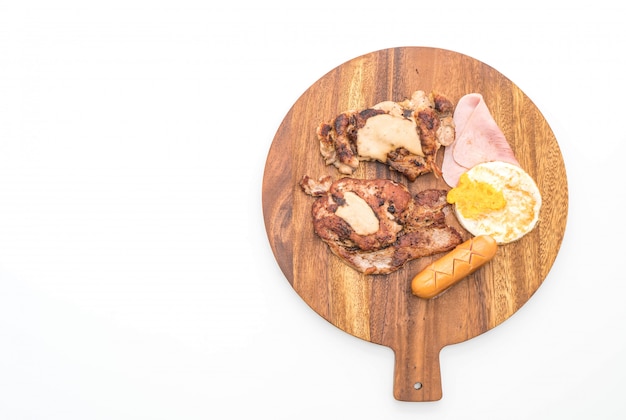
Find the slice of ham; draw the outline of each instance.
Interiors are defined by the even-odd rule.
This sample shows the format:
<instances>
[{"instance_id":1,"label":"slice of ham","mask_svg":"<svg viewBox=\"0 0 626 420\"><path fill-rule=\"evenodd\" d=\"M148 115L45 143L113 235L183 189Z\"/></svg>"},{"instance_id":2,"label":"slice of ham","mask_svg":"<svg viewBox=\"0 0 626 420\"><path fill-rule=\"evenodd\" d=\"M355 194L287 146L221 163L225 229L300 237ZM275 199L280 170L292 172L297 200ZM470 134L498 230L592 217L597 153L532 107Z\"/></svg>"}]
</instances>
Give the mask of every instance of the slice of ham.
<instances>
[{"instance_id":1,"label":"slice of ham","mask_svg":"<svg viewBox=\"0 0 626 420\"><path fill-rule=\"evenodd\" d=\"M460 175L479 163L491 161L503 161L520 166L505 136L493 118L481 94L471 93L462 97L456 106L453 117L456 131L456 137L452 144L445 148L442 170L444 180L450 187L456 187Z\"/></svg>"}]
</instances>

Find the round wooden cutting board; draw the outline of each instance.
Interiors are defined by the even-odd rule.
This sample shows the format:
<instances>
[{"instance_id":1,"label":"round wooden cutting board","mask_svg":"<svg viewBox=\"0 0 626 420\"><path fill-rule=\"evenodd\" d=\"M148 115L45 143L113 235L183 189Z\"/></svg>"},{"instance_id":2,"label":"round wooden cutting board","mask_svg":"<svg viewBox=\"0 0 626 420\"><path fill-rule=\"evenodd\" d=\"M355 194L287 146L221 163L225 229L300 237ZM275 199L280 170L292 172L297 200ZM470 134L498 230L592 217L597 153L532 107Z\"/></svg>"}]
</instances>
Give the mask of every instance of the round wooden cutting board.
<instances>
[{"instance_id":1,"label":"round wooden cutting board","mask_svg":"<svg viewBox=\"0 0 626 420\"><path fill-rule=\"evenodd\" d=\"M395 355L393 394L396 399L404 401L432 401L442 398L439 353L444 346L465 341L498 326L518 310L542 284L554 262L564 235L568 206L568 193L565 167L558 144L547 122L531 100L513 83L493 68L468 56L441 49L418 47L403 47L378 51L350 60L329 72L311 86L296 102L285 117L276 134L267 157L262 187L262 200L265 224L270 244L280 268L299 296L317 313L342 330L364 340L390 347ZM543 202L537 227L519 241L499 247L496 257L488 264L434 299L426 300L412 295L410 288L411 278L436 257L411 261L398 271L387 275L363 275L346 265L314 234L311 213L313 198L303 193L297 184L304 175L341 177L334 167L324 165L315 130L321 122L328 122L345 110L366 108L385 100L401 101L417 90L441 92L455 103L465 94L475 92L482 94L491 113L508 140L520 164L536 181L542 194ZM412 193L431 187L448 188L444 182L431 174L421 176L412 183L378 162L363 162L353 176L360 178L388 178L406 184ZM441 149L438 155L440 163L443 153Z\"/></svg>"}]
</instances>

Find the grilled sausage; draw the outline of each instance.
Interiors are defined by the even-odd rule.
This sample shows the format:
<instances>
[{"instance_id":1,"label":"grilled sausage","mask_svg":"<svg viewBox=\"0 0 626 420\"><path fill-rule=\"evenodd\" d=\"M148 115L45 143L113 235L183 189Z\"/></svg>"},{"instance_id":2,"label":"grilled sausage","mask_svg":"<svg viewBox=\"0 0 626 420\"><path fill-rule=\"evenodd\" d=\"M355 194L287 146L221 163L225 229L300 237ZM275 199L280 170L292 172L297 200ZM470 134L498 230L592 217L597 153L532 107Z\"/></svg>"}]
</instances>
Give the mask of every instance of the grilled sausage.
<instances>
[{"instance_id":1,"label":"grilled sausage","mask_svg":"<svg viewBox=\"0 0 626 420\"><path fill-rule=\"evenodd\" d=\"M462 243L447 254L432 263L414 277L411 284L412 293L417 296L428 299L436 296L470 274L474 272L493 258L497 251L497 243L491 236L485 235L481 235L470 239Z\"/></svg>"}]
</instances>

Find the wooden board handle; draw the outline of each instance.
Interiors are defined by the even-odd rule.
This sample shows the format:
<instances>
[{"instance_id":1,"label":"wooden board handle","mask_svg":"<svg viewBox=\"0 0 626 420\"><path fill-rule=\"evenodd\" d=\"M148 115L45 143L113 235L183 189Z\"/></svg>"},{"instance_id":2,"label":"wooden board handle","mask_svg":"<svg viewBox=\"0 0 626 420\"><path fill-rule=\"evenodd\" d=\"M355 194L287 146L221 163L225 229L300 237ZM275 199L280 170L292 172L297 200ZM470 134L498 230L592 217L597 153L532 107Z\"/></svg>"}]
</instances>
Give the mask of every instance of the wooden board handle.
<instances>
[{"instance_id":1,"label":"wooden board handle","mask_svg":"<svg viewBox=\"0 0 626 420\"><path fill-rule=\"evenodd\" d=\"M405 348L395 350L394 388L393 386L394 397L400 401L420 402L429 401L436 401L442 399L442 389L439 357L440 349L435 349L425 346L424 341L420 340L420 342L412 343Z\"/></svg>"}]
</instances>

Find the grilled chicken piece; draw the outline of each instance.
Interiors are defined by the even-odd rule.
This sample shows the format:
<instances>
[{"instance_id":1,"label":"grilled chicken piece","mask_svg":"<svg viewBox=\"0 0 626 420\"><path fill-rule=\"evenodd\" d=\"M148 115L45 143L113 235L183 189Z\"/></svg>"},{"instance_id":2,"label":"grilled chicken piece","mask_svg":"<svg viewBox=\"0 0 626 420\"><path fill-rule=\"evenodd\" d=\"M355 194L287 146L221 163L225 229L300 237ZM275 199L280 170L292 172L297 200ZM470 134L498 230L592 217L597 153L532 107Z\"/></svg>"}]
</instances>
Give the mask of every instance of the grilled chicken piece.
<instances>
[{"instance_id":1,"label":"grilled chicken piece","mask_svg":"<svg viewBox=\"0 0 626 420\"><path fill-rule=\"evenodd\" d=\"M317 135L320 145L320 151L327 165L333 164L341 174L351 175L362 161L379 161L388 165L393 169L403 174L412 182L421 174L433 172L438 176L442 174L435 162L439 148L453 142L455 134L454 123L452 118L454 106L445 96L434 93L428 95L423 91L416 91L410 98L401 102L385 101L377 104L370 108L359 111L349 111L339 114L331 123L323 123L318 126Z\"/></svg>"},{"instance_id":2,"label":"grilled chicken piece","mask_svg":"<svg viewBox=\"0 0 626 420\"><path fill-rule=\"evenodd\" d=\"M393 181L384 179L365 180L346 177L332 182L330 177L323 177L316 181L306 175L299 183L304 192L317 198L312 206L312 216L315 233L330 247L332 252L358 271L367 274L386 274L397 270L410 260L451 250L463 241L461 235L454 227L446 225L446 215L449 210L445 190L429 189L412 196L406 187Z\"/></svg>"}]
</instances>

